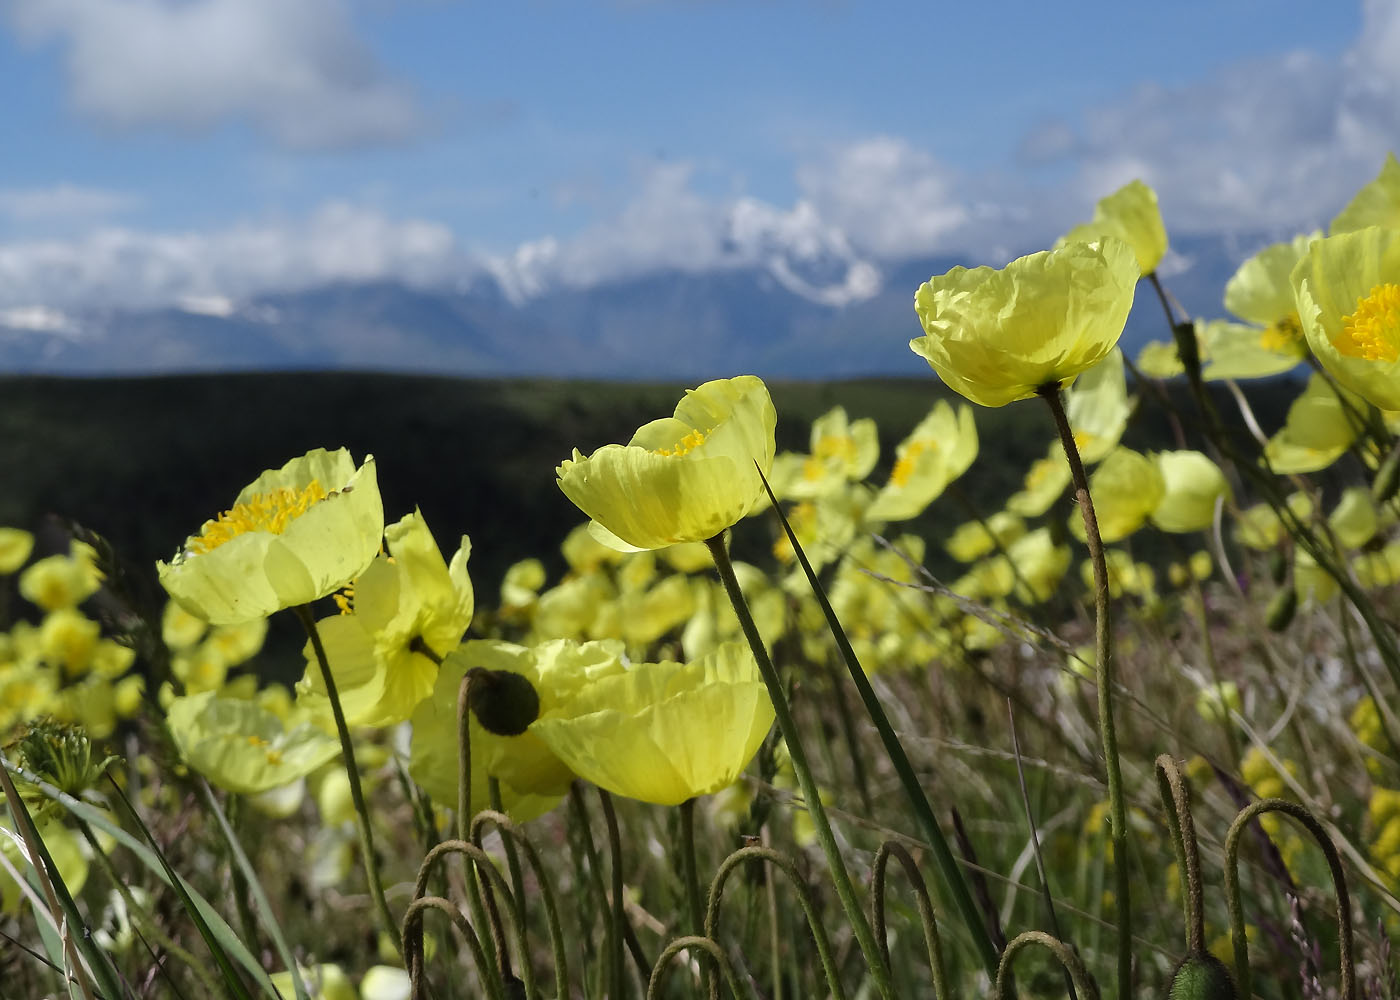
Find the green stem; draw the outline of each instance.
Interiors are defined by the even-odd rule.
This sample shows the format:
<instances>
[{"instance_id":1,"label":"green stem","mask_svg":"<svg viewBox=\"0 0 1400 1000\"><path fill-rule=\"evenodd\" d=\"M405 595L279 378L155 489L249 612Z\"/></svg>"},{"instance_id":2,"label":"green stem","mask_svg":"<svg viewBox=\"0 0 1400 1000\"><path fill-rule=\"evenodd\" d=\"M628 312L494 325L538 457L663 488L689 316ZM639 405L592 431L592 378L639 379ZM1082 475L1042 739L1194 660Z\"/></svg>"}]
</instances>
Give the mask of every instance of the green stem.
<instances>
[{"instance_id":1,"label":"green stem","mask_svg":"<svg viewBox=\"0 0 1400 1000\"><path fill-rule=\"evenodd\" d=\"M624 952L623 929L625 921L621 839L615 813L609 793L601 788L597 788L605 819L610 853L611 873L611 899L610 918L613 930L610 936L610 962L612 988L608 995L616 1000L625 1000L628 993L624 968Z\"/></svg>"},{"instance_id":2,"label":"green stem","mask_svg":"<svg viewBox=\"0 0 1400 1000\"><path fill-rule=\"evenodd\" d=\"M704 913L699 880L694 828L695 798L689 798L679 805L680 831L680 856L688 909L689 932L696 935L704 935ZM701 963L702 994L710 996L709 971L707 964Z\"/></svg>"},{"instance_id":3,"label":"green stem","mask_svg":"<svg viewBox=\"0 0 1400 1000\"><path fill-rule=\"evenodd\" d=\"M1093 568L1096 627L1095 663L1101 743L1104 749L1110 817L1110 835L1114 850L1115 891L1118 929L1117 956L1117 987L1119 1000L1128 1000L1132 995L1132 954L1130 886L1126 812L1113 709L1113 690L1114 674L1110 593L1105 555L1085 469L1062 403L1059 384L1055 382L1042 387L1038 392L1050 407L1068 460L1085 528L1087 546Z\"/></svg>"},{"instance_id":4,"label":"green stem","mask_svg":"<svg viewBox=\"0 0 1400 1000\"><path fill-rule=\"evenodd\" d=\"M817 836L828 864L837 893L881 997L890 1000L894 997L889 971L884 963L870 924L859 902L822 802L779 676L771 660L740 588L721 533L706 541L727 594L754 655L773 704L776 720L789 752L789 757Z\"/></svg>"},{"instance_id":5,"label":"green stem","mask_svg":"<svg viewBox=\"0 0 1400 1000\"><path fill-rule=\"evenodd\" d=\"M321 672L341 746L354 808L364 866L371 897L382 927L389 936L401 958L403 953L398 924L390 913L376 862L372 828L351 738L331 668L310 605L298 605L291 609L302 624L308 636Z\"/></svg>"},{"instance_id":6,"label":"green stem","mask_svg":"<svg viewBox=\"0 0 1400 1000\"><path fill-rule=\"evenodd\" d=\"M489 885L482 885L475 865L469 862L465 878L473 925L477 927L486 926L490 928L494 948L487 952L483 971L494 982L504 983L510 972L503 927ZM472 775L470 685L465 674L459 684L456 712L458 759L458 795L455 821L458 841L468 842L473 811L472 796Z\"/></svg>"}]
</instances>

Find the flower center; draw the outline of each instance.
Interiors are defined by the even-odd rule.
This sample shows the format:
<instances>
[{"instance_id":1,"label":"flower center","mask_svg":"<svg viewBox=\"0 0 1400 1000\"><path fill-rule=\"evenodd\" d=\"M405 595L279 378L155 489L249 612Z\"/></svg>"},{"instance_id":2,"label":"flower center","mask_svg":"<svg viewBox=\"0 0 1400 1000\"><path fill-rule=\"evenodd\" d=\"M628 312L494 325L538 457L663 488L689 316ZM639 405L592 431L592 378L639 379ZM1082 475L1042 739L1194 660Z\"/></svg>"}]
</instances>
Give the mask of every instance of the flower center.
<instances>
[{"instance_id":1,"label":"flower center","mask_svg":"<svg viewBox=\"0 0 1400 1000\"><path fill-rule=\"evenodd\" d=\"M703 444L706 439L706 432L699 430L692 430L671 448L656 449L656 453L666 457L678 457L686 454Z\"/></svg>"},{"instance_id":2,"label":"flower center","mask_svg":"<svg viewBox=\"0 0 1400 1000\"><path fill-rule=\"evenodd\" d=\"M910 444L903 455L898 459L891 473L891 482L898 487L905 487L912 476L918 463L919 457L925 452L937 448L937 442L914 441Z\"/></svg>"},{"instance_id":3,"label":"flower center","mask_svg":"<svg viewBox=\"0 0 1400 1000\"><path fill-rule=\"evenodd\" d=\"M1366 360L1392 362L1400 358L1400 284L1386 283L1374 286L1367 296L1358 301L1355 311L1342 319L1342 329L1333 340L1334 345L1341 354Z\"/></svg>"},{"instance_id":4,"label":"flower center","mask_svg":"<svg viewBox=\"0 0 1400 1000\"><path fill-rule=\"evenodd\" d=\"M1280 353L1294 351L1304 338L1300 322L1296 314L1280 320L1259 333L1259 346L1263 349Z\"/></svg>"},{"instance_id":5,"label":"flower center","mask_svg":"<svg viewBox=\"0 0 1400 1000\"><path fill-rule=\"evenodd\" d=\"M855 458L857 449L854 439L848 435L834 435L819 439L814 450L815 457L823 459L828 458L838 458L850 461Z\"/></svg>"},{"instance_id":6,"label":"flower center","mask_svg":"<svg viewBox=\"0 0 1400 1000\"><path fill-rule=\"evenodd\" d=\"M255 495L204 524L199 535L190 538L187 548L191 554L204 554L244 534L252 532L283 533L292 520L304 513L314 504L326 498L329 493L314 479L302 488L284 487L267 493Z\"/></svg>"}]
</instances>

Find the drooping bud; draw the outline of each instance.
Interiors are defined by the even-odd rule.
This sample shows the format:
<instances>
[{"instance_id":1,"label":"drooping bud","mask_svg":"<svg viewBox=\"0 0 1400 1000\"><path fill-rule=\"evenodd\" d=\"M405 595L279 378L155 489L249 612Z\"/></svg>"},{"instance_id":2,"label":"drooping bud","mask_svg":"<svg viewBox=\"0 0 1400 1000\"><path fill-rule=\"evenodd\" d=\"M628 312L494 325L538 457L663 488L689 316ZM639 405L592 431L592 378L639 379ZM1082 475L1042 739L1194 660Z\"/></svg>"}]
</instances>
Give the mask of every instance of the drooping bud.
<instances>
[{"instance_id":1,"label":"drooping bud","mask_svg":"<svg viewBox=\"0 0 1400 1000\"><path fill-rule=\"evenodd\" d=\"M521 735L539 715L540 705L538 694L528 679L522 675L511 671L472 667L467 672L467 684L471 710L485 730L504 737Z\"/></svg>"},{"instance_id":2,"label":"drooping bud","mask_svg":"<svg viewBox=\"0 0 1400 1000\"><path fill-rule=\"evenodd\" d=\"M1173 975L1167 1000L1237 1000L1237 990L1227 968L1221 961L1208 953L1204 952L1187 956L1178 966Z\"/></svg>"}]
</instances>

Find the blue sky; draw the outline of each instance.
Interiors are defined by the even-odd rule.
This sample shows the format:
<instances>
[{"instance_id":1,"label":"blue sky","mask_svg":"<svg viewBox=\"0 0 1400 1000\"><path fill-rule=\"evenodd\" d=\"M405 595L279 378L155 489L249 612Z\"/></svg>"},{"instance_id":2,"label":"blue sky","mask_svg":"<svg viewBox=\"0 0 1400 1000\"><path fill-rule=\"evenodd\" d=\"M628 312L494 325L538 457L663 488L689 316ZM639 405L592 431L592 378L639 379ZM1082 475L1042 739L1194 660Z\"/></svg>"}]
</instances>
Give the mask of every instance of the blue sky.
<instances>
[{"instance_id":1,"label":"blue sky","mask_svg":"<svg viewBox=\"0 0 1400 1000\"><path fill-rule=\"evenodd\" d=\"M664 267L704 269L783 250L875 261L960 253L991 263L1045 244L1117 185L1141 175L1158 189L1170 232L1280 232L1326 222L1400 138L1400 11L1395 0L1178 0L1172 3L959 3L580 0L0 0L0 308L136 305L231 298L332 280L381 278L447 283L489 271L520 297L555 283L586 285Z\"/></svg>"}]
</instances>

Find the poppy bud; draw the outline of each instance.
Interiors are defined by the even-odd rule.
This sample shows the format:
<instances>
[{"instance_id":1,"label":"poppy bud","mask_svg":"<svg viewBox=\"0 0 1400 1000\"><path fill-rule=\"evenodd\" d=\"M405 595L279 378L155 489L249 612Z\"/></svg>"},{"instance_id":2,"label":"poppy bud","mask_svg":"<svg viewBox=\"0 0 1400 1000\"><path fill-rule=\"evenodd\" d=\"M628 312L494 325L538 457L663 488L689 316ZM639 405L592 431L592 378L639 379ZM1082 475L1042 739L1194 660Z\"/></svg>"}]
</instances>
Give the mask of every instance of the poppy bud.
<instances>
[{"instance_id":1,"label":"poppy bud","mask_svg":"<svg viewBox=\"0 0 1400 1000\"><path fill-rule=\"evenodd\" d=\"M481 667L472 667L467 672L468 695L471 709L484 729L498 736L517 736L525 732L529 726L539 716L540 706L538 694L528 679L520 674L505 670L491 670Z\"/></svg>"},{"instance_id":2,"label":"poppy bud","mask_svg":"<svg viewBox=\"0 0 1400 1000\"><path fill-rule=\"evenodd\" d=\"M1198 953L1186 957L1178 966L1173 975L1167 1000L1237 1000L1237 991L1227 968L1220 960L1207 953Z\"/></svg>"}]
</instances>

